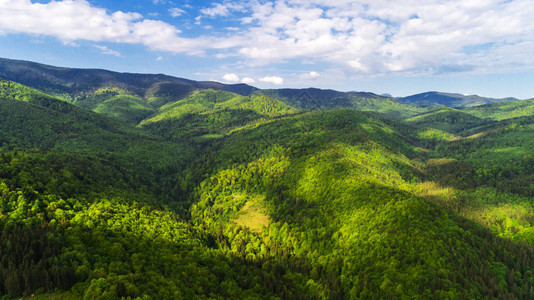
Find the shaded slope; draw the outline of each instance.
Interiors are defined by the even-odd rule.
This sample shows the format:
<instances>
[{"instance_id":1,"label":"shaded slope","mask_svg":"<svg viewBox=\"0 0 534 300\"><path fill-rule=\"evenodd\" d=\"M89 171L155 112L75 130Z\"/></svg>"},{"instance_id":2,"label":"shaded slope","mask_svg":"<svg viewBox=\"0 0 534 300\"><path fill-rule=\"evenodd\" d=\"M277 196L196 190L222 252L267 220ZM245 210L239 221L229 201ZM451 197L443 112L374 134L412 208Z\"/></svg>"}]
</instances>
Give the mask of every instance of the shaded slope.
<instances>
[{"instance_id":1,"label":"shaded slope","mask_svg":"<svg viewBox=\"0 0 534 300\"><path fill-rule=\"evenodd\" d=\"M207 88L231 91L240 94L248 95L253 92L255 88L242 84L229 85L213 82L201 82L159 74L143 74L121 73L104 70L90 69L78 69L57 67L25 61L5 59L0 59L0 78L17 82L69 101L80 100L86 95L97 89L105 87L114 87L122 89L144 98L155 95L153 89L158 89L158 84L165 83L174 87L170 89L166 88L166 92L171 92L176 99L184 95L184 91L195 89L203 89ZM147 93L150 89L152 93Z\"/></svg>"}]
</instances>

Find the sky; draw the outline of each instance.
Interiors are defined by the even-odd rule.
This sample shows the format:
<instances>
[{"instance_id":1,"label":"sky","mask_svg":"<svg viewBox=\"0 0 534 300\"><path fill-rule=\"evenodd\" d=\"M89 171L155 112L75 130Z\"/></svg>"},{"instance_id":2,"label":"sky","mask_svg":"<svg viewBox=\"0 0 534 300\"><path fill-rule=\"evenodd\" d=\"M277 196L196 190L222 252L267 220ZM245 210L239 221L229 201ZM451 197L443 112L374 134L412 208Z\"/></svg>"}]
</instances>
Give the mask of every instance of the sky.
<instances>
[{"instance_id":1,"label":"sky","mask_svg":"<svg viewBox=\"0 0 534 300\"><path fill-rule=\"evenodd\" d=\"M350 91L362 91L403 96L429 91L453 92L491 97L514 97L522 99L534 98L534 3L530 0L282 0L275 1L255 0L244 1L142 0L119 1L111 0L64 0L60 1L0 0L0 57L33 61L58 66L84 68L99 68L122 72L159 73L196 80L211 80L227 83L245 83L261 88L293 88L314 87Z\"/></svg>"}]
</instances>

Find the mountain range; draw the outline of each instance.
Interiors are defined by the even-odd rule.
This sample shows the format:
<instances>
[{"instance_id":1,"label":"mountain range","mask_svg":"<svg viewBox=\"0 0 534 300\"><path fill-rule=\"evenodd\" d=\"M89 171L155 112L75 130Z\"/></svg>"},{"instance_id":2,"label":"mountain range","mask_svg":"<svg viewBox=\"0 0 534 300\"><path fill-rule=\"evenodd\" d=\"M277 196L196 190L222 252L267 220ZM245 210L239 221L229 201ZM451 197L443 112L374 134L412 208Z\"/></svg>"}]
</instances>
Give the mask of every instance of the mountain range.
<instances>
[{"instance_id":1,"label":"mountain range","mask_svg":"<svg viewBox=\"0 0 534 300\"><path fill-rule=\"evenodd\" d=\"M7 298L76 299L154 298L159 299L227 298L236 299L528 299L534 298L534 100L508 100L476 106L469 100L435 100L441 105L419 105L372 93L309 89L260 90L250 86L195 81L162 75L125 74L101 70L58 68L30 62L1 59L0 72L0 295Z\"/></svg>"},{"instance_id":2,"label":"mountain range","mask_svg":"<svg viewBox=\"0 0 534 300\"><path fill-rule=\"evenodd\" d=\"M396 98L399 100L406 103L410 103L422 106L442 105L450 107L469 107L482 105L487 104L519 100L513 97L503 98L498 99L496 98L491 98L483 97L476 95L466 95L455 93L448 93L438 92L432 91L404 97Z\"/></svg>"}]
</instances>

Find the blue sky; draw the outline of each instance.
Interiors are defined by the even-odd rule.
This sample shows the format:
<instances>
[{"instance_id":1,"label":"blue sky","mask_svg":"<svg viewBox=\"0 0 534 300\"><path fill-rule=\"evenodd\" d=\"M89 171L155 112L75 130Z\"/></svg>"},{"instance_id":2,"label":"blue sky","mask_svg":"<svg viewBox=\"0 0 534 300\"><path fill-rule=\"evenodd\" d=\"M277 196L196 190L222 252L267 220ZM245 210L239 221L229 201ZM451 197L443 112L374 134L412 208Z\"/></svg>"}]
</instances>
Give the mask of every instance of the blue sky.
<instances>
[{"instance_id":1,"label":"blue sky","mask_svg":"<svg viewBox=\"0 0 534 300\"><path fill-rule=\"evenodd\" d=\"M159 73L198 80L213 80L228 83L244 82L261 88L302 87L316 87L350 91L366 91L403 96L432 90L497 97L533 98L534 93L534 7L531 0L362 0L198 1L142 0L120 1L86 0L39 1L21 0L0 0L0 57L28 60L66 67L101 68L124 72Z\"/></svg>"}]
</instances>

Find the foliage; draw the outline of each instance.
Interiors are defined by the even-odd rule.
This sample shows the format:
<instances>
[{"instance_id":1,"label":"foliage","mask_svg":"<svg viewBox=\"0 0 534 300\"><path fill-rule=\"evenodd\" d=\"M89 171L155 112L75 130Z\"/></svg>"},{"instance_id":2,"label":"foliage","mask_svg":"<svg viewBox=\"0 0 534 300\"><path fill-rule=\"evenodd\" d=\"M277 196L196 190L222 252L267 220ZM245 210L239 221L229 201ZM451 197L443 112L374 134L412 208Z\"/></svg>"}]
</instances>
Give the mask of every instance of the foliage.
<instances>
[{"instance_id":1,"label":"foliage","mask_svg":"<svg viewBox=\"0 0 534 300\"><path fill-rule=\"evenodd\" d=\"M497 121L514 118L530 116L534 116L534 98L529 100L524 100L512 101L501 103L491 104L485 105L464 109L463 111L480 118L492 119Z\"/></svg>"},{"instance_id":2,"label":"foliage","mask_svg":"<svg viewBox=\"0 0 534 300\"><path fill-rule=\"evenodd\" d=\"M500 102L513 101L518 99L512 98L504 98L500 99L484 97L481 97L477 95L466 95L454 93L432 92L427 92L419 94L406 97L398 98L402 102L415 104L423 106L443 105L445 106L458 108L461 107L474 107L491 103L496 103Z\"/></svg>"},{"instance_id":3,"label":"foliage","mask_svg":"<svg viewBox=\"0 0 534 300\"><path fill-rule=\"evenodd\" d=\"M244 96L222 91L216 83L202 83L217 89L199 90L196 84L164 77L51 68L29 64L25 67L41 69L46 78L30 79L69 94L75 106L19 84L0 80L0 295L9 298L34 295L43 298L129 298L188 299L200 298L367 299L427 298L450 299L467 298L532 299L534 279L534 167L533 120L525 106L506 103L506 113L492 111L492 106L462 110L409 106L371 94L313 90L290 90ZM301 112L285 103L295 103L323 110ZM68 71L79 86L69 87ZM245 91L247 86L232 87Z\"/></svg>"},{"instance_id":4,"label":"foliage","mask_svg":"<svg viewBox=\"0 0 534 300\"><path fill-rule=\"evenodd\" d=\"M454 134L458 134L463 131L483 125L487 123L486 121L457 109L449 108L442 108L442 109L418 115L405 119L405 121L418 127L423 127L432 128Z\"/></svg>"},{"instance_id":5,"label":"foliage","mask_svg":"<svg viewBox=\"0 0 534 300\"><path fill-rule=\"evenodd\" d=\"M170 103L161 107L155 115L143 121L141 125L155 134L163 135L166 139L182 139L193 136L203 136L217 134L226 134L232 130L246 125L253 122L260 122L267 119L296 113L297 110L279 101L261 95L243 96L228 92L212 90L195 91L189 96L182 100Z\"/></svg>"},{"instance_id":6,"label":"foliage","mask_svg":"<svg viewBox=\"0 0 534 300\"><path fill-rule=\"evenodd\" d=\"M429 109L410 104L403 103L391 98L379 96L371 93L357 92L351 92L345 93L332 90L325 90L311 88L307 89L292 89L262 90L255 93L267 95L272 98L277 99L294 107L304 110L333 109L346 108L362 111L368 111L381 113L394 120L401 120L408 117L428 111Z\"/></svg>"}]
</instances>

